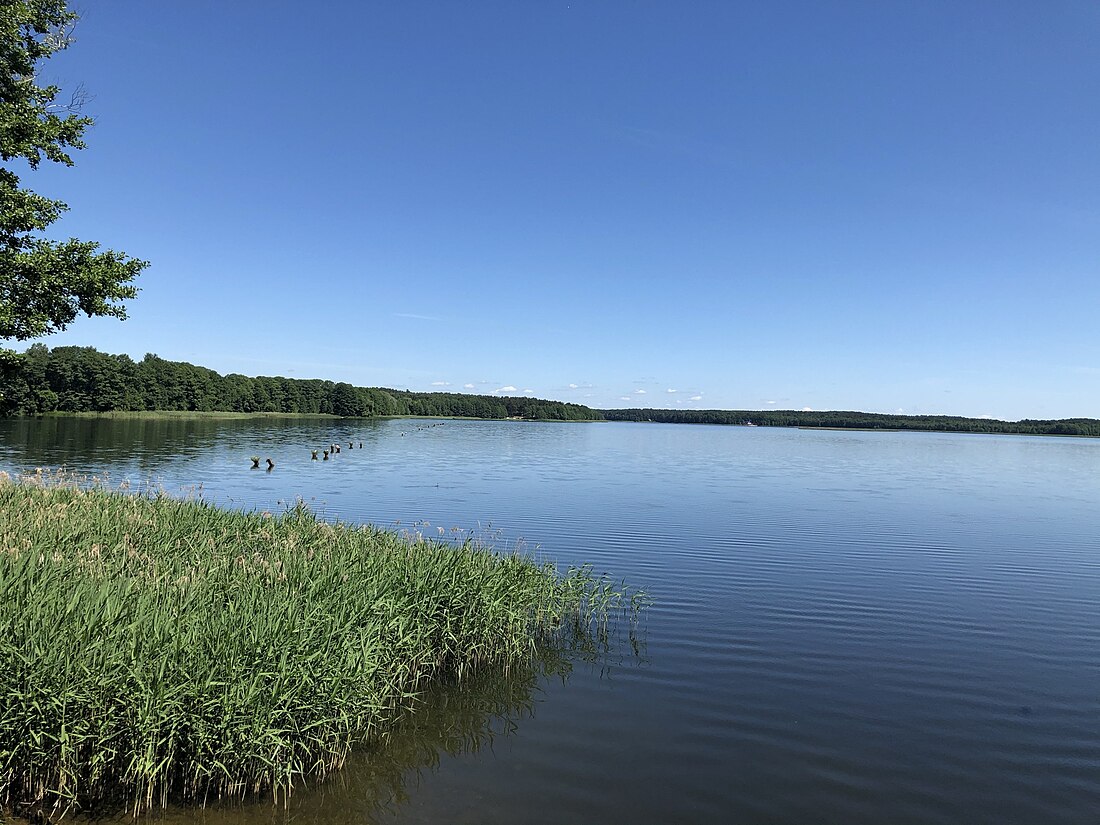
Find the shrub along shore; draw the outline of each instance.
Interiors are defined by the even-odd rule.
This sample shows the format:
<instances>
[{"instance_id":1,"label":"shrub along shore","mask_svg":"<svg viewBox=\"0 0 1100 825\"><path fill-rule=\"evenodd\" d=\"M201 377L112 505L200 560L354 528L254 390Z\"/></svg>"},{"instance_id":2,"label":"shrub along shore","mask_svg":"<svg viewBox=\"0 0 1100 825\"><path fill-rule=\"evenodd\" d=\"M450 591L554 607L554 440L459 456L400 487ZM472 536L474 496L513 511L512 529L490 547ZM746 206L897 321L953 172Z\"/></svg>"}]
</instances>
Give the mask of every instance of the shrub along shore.
<instances>
[{"instance_id":1,"label":"shrub along shore","mask_svg":"<svg viewBox=\"0 0 1100 825\"><path fill-rule=\"evenodd\" d=\"M411 538L368 526L326 523L301 505L277 515L223 510L201 501L113 491L45 474L15 480L0 473L0 806L27 811L128 805L137 812L175 800L193 801L263 792L283 799L298 781L339 770L353 747L383 741L396 720L432 681L528 663L549 648L562 649L605 625L611 612L634 608L636 601L586 567L561 574L520 554L502 554L470 543L460 546Z\"/></svg>"}]
</instances>

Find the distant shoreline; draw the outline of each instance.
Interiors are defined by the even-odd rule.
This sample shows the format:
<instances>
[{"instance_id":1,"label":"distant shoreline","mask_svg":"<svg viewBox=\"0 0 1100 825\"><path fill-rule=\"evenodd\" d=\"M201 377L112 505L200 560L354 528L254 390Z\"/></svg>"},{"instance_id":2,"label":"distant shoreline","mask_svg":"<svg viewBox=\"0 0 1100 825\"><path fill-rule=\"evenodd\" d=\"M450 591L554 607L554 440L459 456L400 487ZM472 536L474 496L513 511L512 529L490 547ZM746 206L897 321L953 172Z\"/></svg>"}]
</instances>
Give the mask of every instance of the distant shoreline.
<instances>
[{"instance_id":1,"label":"distant shoreline","mask_svg":"<svg viewBox=\"0 0 1100 825\"><path fill-rule=\"evenodd\" d=\"M277 419L346 421L411 420L486 421L521 423L543 422L566 423L608 423L600 420L585 419L573 420L510 417L500 418L482 418L470 416L438 415L389 415L367 416L342 416L324 413L291 413L264 411L253 412L169 410L81 412L58 411L10 416L13 420L70 418L94 419L177 420L195 419L216 420Z\"/></svg>"},{"instance_id":2,"label":"distant shoreline","mask_svg":"<svg viewBox=\"0 0 1100 825\"><path fill-rule=\"evenodd\" d=\"M857 411L766 410L674 410L635 408L600 410L606 420L682 424L704 424L730 426L775 427L807 429L897 432L934 432L988 434L1049 435L1085 437L1100 437L1100 420L1089 418L1058 419L1054 420L1024 419L1014 422L992 419L945 415L916 415L869 413Z\"/></svg>"},{"instance_id":3,"label":"distant shoreline","mask_svg":"<svg viewBox=\"0 0 1100 825\"><path fill-rule=\"evenodd\" d=\"M883 428L861 427L825 426L800 425L794 428L802 430L843 431L870 432L880 432L893 433L913 431L920 432L923 430L907 430L903 428ZM941 432L933 430L926 430L926 432Z\"/></svg>"},{"instance_id":4,"label":"distant shoreline","mask_svg":"<svg viewBox=\"0 0 1100 825\"><path fill-rule=\"evenodd\" d=\"M20 418L60 418L69 417L82 418L131 419L186 419L190 418L225 419L277 418L288 419L325 419L340 420L340 416L322 413L245 412L170 410L136 411L114 410L116 411L77 412L57 411L35 414L26 414L13 417Z\"/></svg>"},{"instance_id":5,"label":"distant shoreline","mask_svg":"<svg viewBox=\"0 0 1100 825\"><path fill-rule=\"evenodd\" d=\"M126 356L102 353L90 347L58 347L52 350L38 343L16 357L0 376L0 415L35 416L58 414L138 420L204 418L228 420L258 418L357 420L389 417L470 420L550 421L624 421L845 430L957 432L1100 437L1100 419L1086 417L1008 421L952 415L913 415L837 410L755 410L634 408L598 409L579 404L518 395L418 392L378 387L356 387L344 382L264 376L224 375L189 363L167 361L149 353L139 363Z\"/></svg>"},{"instance_id":6,"label":"distant shoreline","mask_svg":"<svg viewBox=\"0 0 1100 825\"><path fill-rule=\"evenodd\" d=\"M186 362L168 361L150 353L138 362L127 356L99 352L94 347L49 347L38 343L15 355L0 373L0 416L58 413L223 411L247 415L262 411L279 414L355 418L369 418L393 416L464 417L483 419L566 420L601 419L601 413L581 404L537 398L527 394L481 394L450 392L419 392L381 387L364 387L323 379L225 374Z\"/></svg>"},{"instance_id":7,"label":"distant shoreline","mask_svg":"<svg viewBox=\"0 0 1100 825\"><path fill-rule=\"evenodd\" d=\"M348 422L388 420L411 420L487 421L516 423L627 423L749 427L775 429L794 429L807 431L889 433L915 432L981 435L1008 435L1095 438L1100 436L1086 432L1031 431L1011 428L1012 422L993 421L1002 429L937 428L929 426L865 426L819 425L791 423L747 423L716 420L662 420L650 418L616 418L571 420L509 417L501 418L483 418L467 416L431 415L341 416L323 413L288 413L264 411L258 412L160 410L156 411L52 412L11 416L15 419L51 419L70 418L147 421L164 420L248 420L252 419ZM963 419L967 421L984 421L980 419ZM661 410L645 410L657 413Z\"/></svg>"}]
</instances>

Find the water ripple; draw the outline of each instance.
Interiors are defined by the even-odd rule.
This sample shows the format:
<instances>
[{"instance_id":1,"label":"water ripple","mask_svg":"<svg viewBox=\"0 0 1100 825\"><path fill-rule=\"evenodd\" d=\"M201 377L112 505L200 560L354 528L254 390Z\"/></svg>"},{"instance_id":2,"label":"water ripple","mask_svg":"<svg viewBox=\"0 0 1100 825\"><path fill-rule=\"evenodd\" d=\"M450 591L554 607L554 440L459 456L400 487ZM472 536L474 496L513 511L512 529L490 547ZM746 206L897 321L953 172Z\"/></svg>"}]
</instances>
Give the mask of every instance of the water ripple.
<instances>
[{"instance_id":1,"label":"water ripple","mask_svg":"<svg viewBox=\"0 0 1100 825\"><path fill-rule=\"evenodd\" d=\"M837 433L739 428L453 422L427 430L405 421L159 423L151 426L54 421L43 424L0 422L0 468L17 469L44 464L162 484L172 491L201 484L204 498L248 509L279 509L301 497L326 518L381 524L457 541L473 537L564 565L583 562L648 589L656 601L646 620L644 655L602 667L579 665L568 678L543 684L532 715L485 751L447 757L417 780L409 801L365 814L353 791L319 813L306 804L292 812L295 821L602 823L1094 823L1100 810L1100 516L1100 441L903 433ZM364 443L325 462L310 462L308 450L334 441ZM275 456L275 473L248 472L250 454ZM233 823L264 816L237 812Z\"/></svg>"}]
</instances>

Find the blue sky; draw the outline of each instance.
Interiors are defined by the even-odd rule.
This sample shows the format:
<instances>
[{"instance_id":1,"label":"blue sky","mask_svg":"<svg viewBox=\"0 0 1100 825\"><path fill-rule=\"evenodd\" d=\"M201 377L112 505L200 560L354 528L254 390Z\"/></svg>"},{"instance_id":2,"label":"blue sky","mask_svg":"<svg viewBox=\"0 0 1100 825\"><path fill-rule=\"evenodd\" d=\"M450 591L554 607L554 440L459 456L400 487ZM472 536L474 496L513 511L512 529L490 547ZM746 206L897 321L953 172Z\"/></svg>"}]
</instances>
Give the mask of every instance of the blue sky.
<instances>
[{"instance_id":1,"label":"blue sky","mask_svg":"<svg viewBox=\"0 0 1100 825\"><path fill-rule=\"evenodd\" d=\"M322 378L398 388L531 394L597 406L850 409L1020 417L1100 416L1100 11L1096 2L513 2L161 2L83 0L76 44L46 65L44 78L88 87L97 122L75 167L27 173L26 184L73 207L52 234L93 240L151 261L127 321L83 319L45 343L186 360L225 372Z\"/></svg>"}]
</instances>

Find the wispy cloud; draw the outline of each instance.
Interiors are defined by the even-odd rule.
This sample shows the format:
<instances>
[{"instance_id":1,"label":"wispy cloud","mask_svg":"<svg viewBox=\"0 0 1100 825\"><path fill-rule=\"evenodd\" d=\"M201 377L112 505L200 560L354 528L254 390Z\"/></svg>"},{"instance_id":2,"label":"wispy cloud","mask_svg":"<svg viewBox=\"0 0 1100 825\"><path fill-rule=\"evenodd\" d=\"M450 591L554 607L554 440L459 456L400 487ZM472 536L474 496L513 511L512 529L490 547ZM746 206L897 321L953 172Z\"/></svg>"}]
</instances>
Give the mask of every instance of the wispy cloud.
<instances>
[{"instance_id":1,"label":"wispy cloud","mask_svg":"<svg viewBox=\"0 0 1100 825\"><path fill-rule=\"evenodd\" d=\"M679 391L676 389L672 388L668 388L667 390L666 388L666 393L671 394L677 393Z\"/></svg>"},{"instance_id":2,"label":"wispy cloud","mask_svg":"<svg viewBox=\"0 0 1100 825\"><path fill-rule=\"evenodd\" d=\"M803 413L804 412L810 412L815 411L810 407L806 406L802 408Z\"/></svg>"},{"instance_id":3,"label":"wispy cloud","mask_svg":"<svg viewBox=\"0 0 1100 825\"><path fill-rule=\"evenodd\" d=\"M712 141L700 140L689 135L671 130L665 130L631 126L623 126L621 129L625 139L655 152L677 155L694 159L725 169L745 169L749 163L747 159L731 151L729 146Z\"/></svg>"},{"instance_id":4,"label":"wispy cloud","mask_svg":"<svg viewBox=\"0 0 1100 825\"><path fill-rule=\"evenodd\" d=\"M522 392L525 394L533 394L534 390L529 388L525 388Z\"/></svg>"},{"instance_id":5,"label":"wispy cloud","mask_svg":"<svg viewBox=\"0 0 1100 825\"><path fill-rule=\"evenodd\" d=\"M475 385L472 383L465 383L463 386L464 389L469 389L467 390L475 389Z\"/></svg>"},{"instance_id":6,"label":"wispy cloud","mask_svg":"<svg viewBox=\"0 0 1100 825\"><path fill-rule=\"evenodd\" d=\"M647 393L648 392L644 389L639 388L639 389L634 390L634 394L638 395L642 395Z\"/></svg>"},{"instance_id":7,"label":"wispy cloud","mask_svg":"<svg viewBox=\"0 0 1100 825\"><path fill-rule=\"evenodd\" d=\"M494 390L494 393L512 393L517 392L517 388L511 385L507 385Z\"/></svg>"},{"instance_id":8,"label":"wispy cloud","mask_svg":"<svg viewBox=\"0 0 1100 825\"><path fill-rule=\"evenodd\" d=\"M411 313L393 313L394 317L404 318L417 320L434 321L441 321L441 319L437 317Z\"/></svg>"},{"instance_id":9,"label":"wispy cloud","mask_svg":"<svg viewBox=\"0 0 1100 825\"><path fill-rule=\"evenodd\" d=\"M431 386L449 386L451 382L439 380L441 381L435 381L431 382Z\"/></svg>"},{"instance_id":10,"label":"wispy cloud","mask_svg":"<svg viewBox=\"0 0 1100 825\"><path fill-rule=\"evenodd\" d=\"M694 395L696 396L692 396L689 400L694 401L701 401L702 399L702 395Z\"/></svg>"},{"instance_id":11,"label":"wispy cloud","mask_svg":"<svg viewBox=\"0 0 1100 825\"><path fill-rule=\"evenodd\" d=\"M624 401L629 401L631 400L630 396L621 396L619 400Z\"/></svg>"},{"instance_id":12,"label":"wispy cloud","mask_svg":"<svg viewBox=\"0 0 1100 825\"><path fill-rule=\"evenodd\" d=\"M568 386L569 389L578 389L579 385L575 383L570 383Z\"/></svg>"}]
</instances>

